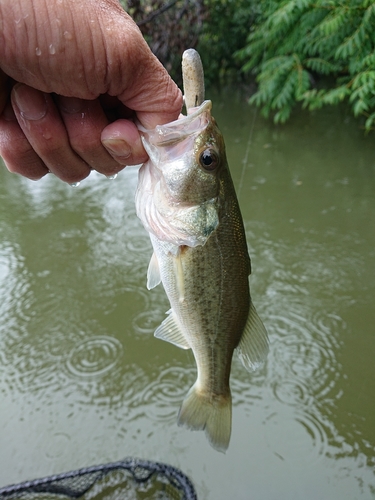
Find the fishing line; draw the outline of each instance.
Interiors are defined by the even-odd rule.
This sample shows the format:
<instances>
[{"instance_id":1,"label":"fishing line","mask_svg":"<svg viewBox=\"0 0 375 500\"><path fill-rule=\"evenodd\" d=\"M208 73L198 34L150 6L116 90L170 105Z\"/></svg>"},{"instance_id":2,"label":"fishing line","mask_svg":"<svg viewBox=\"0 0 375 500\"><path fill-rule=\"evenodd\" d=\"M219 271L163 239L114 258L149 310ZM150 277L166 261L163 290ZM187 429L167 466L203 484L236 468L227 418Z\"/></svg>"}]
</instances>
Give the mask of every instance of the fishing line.
<instances>
[{"instance_id":1,"label":"fishing line","mask_svg":"<svg viewBox=\"0 0 375 500\"><path fill-rule=\"evenodd\" d=\"M251 144L252 144L252 140L254 128L257 116L257 107L255 107L255 111L253 117L252 123L250 128L249 137L247 143L245 154L243 161L243 165L241 173L241 175L237 192L237 196L239 200L240 196L244 180L246 167L247 165L250 148Z\"/></svg>"}]
</instances>

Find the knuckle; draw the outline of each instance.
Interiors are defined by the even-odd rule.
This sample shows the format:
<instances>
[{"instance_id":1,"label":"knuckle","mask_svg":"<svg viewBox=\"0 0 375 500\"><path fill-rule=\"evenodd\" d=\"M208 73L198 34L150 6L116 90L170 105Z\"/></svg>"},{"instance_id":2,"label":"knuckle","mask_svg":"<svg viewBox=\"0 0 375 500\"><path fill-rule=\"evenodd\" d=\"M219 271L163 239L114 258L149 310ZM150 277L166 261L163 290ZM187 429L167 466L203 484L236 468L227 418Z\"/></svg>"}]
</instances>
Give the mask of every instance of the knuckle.
<instances>
[{"instance_id":1,"label":"knuckle","mask_svg":"<svg viewBox=\"0 0 375 500\"><path fill-rule=\"evenodd\" d=\"M50 139L46 140L41 140L36 143L35 144L35 148L38 152L38 153L42 158L46 157L45 158L57 156L58 157L61 153L63 149L63 146L55 141Z\"/></svg>"}]
</instances>

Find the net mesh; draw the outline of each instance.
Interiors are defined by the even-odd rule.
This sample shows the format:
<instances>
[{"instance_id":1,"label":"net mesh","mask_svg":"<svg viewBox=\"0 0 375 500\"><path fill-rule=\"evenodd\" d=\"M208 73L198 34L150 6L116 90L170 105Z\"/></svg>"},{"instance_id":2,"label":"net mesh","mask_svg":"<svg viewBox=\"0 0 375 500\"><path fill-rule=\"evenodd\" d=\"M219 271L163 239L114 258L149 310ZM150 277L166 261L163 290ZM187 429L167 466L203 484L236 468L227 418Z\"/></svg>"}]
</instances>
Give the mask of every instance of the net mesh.
<instances>
[{"instance_id":1,"label":"net mesh","mask_svg":"<svg viewBox=\"0 0 375 500\"><path fill-rule=\"evenodd\" d=\"M191 482L186 475L176 468L166 464L156 462L146 461L131 458L120 462L90 467L44 478L25 482L0 489L0 500L62 500L71 499L94 500L142 500L146 499L161 500L197 500L195 490Z\"/></svg>"}]
</instances>

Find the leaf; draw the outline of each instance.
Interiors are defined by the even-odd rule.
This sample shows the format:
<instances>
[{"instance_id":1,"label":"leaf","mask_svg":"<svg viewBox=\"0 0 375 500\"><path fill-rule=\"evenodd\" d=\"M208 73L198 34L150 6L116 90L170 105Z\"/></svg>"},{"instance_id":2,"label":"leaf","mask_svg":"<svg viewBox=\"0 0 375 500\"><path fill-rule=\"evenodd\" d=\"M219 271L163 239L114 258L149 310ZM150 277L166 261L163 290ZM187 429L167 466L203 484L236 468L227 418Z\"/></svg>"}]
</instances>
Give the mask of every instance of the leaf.
<instances>
[{"instance_id":1,"label":"leaf","mask_svg":"<svg viewBox=\"0 0 375 500\"><path fill-rule=\"evenodd\" d=\"M290 116L292 109L292 107L290 106L285 106L276 113L274 117L274 121L276 124L279 123L285 123Z\"/></svg>"},{"instance_id":2,"label":"leaf","mask_svg":"<svg viewBox=\"0 0 375 500\"><path fill-rule=\"evenodd\" d=\"M314 71L323 75L326 75L334 72L338 70L339 68L338 66L323 58L319 57L312 57L304 60L304 63L306 67Z\"/></svg>"},{"instance_id":3,"label":"leaf","mask_svg":"<svg viewBox=\"0 0 375 500\"><path fill-rule=\"evenodd\" d=\"M371 129L374 129L375 127L375 111L368 116L368 117L365 123L365 129L368 133Z\"/></svg>"},{"instance_id":4,"label":"leaf","mask_svg":"<svg viewBox=\"0 0 375 500\"><path fill-rule=\"evenodd\" d=\"M324 92L322 92L322 100L324 104L334 105L339 103L343 101L344 99L350 95L350 90L346 85L342 85L342 86L337 87Z\"/></svg>"},{"instance_id":5,"label":"leaf","mask_svg":"<svg viewBox=\"0 0 375 500\"><path fill-rule=\"evenodd\" d=\"M328 36L338 32L342 27L347 19L348 11L347 6L341 6L334 9L333 8L330 12L317 27L320 32L323 36Z\"/></svg>"},{"instance_id":6,"label":"leaf","mask_svg":"<svg viewBox=\"0 0 375 500\"><path fill-rule=\"evenodd\" d=\"M353 106L354 115L357 116L358 116L362 114L369 109L368 103L363 99L360 99L356 100Z\"/></svg>"}]
</instances>

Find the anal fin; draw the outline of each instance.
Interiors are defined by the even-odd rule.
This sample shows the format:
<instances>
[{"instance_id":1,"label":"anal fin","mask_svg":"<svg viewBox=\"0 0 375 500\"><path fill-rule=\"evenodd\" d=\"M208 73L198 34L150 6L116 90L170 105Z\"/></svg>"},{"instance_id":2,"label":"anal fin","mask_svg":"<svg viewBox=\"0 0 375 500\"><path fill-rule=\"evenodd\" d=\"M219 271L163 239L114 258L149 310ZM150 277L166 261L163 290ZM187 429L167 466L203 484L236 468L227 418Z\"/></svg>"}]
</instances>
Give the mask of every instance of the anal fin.
<instances>
[{"instance_id":1,"label":"anal fin","mask_svg":"<svg viewBox=\"0 0 375 500\"><path fill-rule=\"evenodd\" d=\"M182 332L181 328L176 319L171 309L167 317L156 330L154 334L155 337L169 342L181 348L189 350L190 346Z\"/></svg>"},{"instance_id":2,"label":"anal fin","mask_svg":"<svg viewBox=\"0 0 375 500\"><path fill-rule=\"evenodd\" d=\"M253 371L260 367L266 359L269 349L269 341L267 332L262 321L258 315L252 302L251 303L248 318L240 341L236 349L238 355L246 370Z\"/></svg>"}]
</instances>

